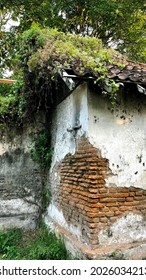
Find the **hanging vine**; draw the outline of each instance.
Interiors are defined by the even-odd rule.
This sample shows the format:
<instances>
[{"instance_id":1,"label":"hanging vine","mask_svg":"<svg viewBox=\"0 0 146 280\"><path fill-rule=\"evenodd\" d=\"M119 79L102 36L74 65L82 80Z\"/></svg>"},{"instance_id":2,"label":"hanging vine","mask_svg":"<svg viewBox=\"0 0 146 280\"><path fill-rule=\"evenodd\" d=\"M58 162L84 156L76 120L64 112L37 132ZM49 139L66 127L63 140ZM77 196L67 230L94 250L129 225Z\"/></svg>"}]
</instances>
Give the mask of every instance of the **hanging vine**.
<instances>
[{"instance_id":1,"label":"hanging vine","mask_svg":"<svg viewBox=\"0 0 146 280\"><path fill-rule=\"evenodd\" d=\"M95 79L95 83L99 84L103 94L108 94L108 95L112 103L116 98L119 86L119 83L109 78L108 77L108 64L117 65L123 68L124 58L118 53L111 49L105 49L102 45L102 41L96 38L87 36L83 37L80 35L72 35L74 34L60 32L55 29L41 29L35 22L30 29L24 32L21 38L19 50L16 59L15 79L17 79L17 83L3 96L0 92L0 97L2 100L0 107L0 121L8 119L10 117L17 119L22 119L29 116L38 111L41 110L49 111L52 102L53 96L57 86L58 80L58 71L62 69L71 69L78 75L82 75L89 72Z\"/></svg>"}]
</instances>

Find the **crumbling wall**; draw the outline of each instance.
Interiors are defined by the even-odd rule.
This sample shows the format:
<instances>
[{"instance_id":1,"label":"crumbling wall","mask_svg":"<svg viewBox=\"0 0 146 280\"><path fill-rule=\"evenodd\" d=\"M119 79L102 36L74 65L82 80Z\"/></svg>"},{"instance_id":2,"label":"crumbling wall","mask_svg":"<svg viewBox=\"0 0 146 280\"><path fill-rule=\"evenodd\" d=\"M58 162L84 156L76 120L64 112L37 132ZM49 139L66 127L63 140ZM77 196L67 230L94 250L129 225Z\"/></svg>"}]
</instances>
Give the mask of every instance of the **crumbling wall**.
<instances>
[{"instance_id":1,"label":"crumbling wall","mask_svg":"<svg viewBox=\"0 0 146 280\"><path fill-rule=\"evenodd\" d=\"M76 151L74 155L69 154L64 158L60 164L59 169L60 183L58 191L56 194L55 202L56 206L62 214L71 231L84 243L88 244L91 248L95 249L102 245L107 245L119 244L119 239L121 244L135 241L143 241L146 237L146 223L144 220L146 216L146 190L133 187L120 187L118 188L114 186L109 188L106 185L106 179L111 173L109 166L108 160L102 157L100 151L91 145L86 137L81 137L78 143Z\"/></svg>"},{"instance_id":2,"label":"crumbling wall","mask_svg":"<svg viewBox=\"0 0 146 280\"><path fill-rule=\"evenodd\" d=\"M0 229L10 228L14 227L30 229L34 229L35 228L40 214L41 198L40 196L42 187L42 180L40 171L39 167L32 161L30 152L32 147L32 142L35 135L39 130L40 124L31 123L27 123L22 127L16 129L16 127L1 130L0 145L0 211Z\"/></svg>"},{"instance_id":3,"label":"crumbling wall","mask_svg":"<svg viewBox=\"0 0 146 280\"><path fill-rule=\"evenodd\" d=\"M145 139L146 135L145 126L145 118L146 98L137 96L131 93L130 96L120 96L116 106L112 107L108 99L97 93L87 89L87 87L82 85L79 90L74 91L72 95L61 103L58 107L54 120L52 133L54 141L54 153L50 177L52 193L52 201L48 208L48 211L45 219L47 224L57 223L61 226L81 243L87 246L92 251L111 246L132 246L134 244L146 241L146 192L145 175L146 153ZM74 129L73 120L79 125L77 129Z\"/></svg>"}]
</instances>

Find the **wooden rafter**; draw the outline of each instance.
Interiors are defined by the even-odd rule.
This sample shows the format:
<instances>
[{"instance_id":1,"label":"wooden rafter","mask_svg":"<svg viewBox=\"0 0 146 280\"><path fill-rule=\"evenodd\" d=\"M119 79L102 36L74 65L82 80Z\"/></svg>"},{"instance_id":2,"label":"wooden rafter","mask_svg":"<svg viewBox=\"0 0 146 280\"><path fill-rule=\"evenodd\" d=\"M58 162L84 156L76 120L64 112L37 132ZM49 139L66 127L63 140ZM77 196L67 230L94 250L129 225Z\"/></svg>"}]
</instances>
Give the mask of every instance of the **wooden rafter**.
<instances>
[{"instance_id":1,"label":"wooden rafter","mask_svg":"<svg viewBox=\"0 0 146 280\"><path fill-rule=\"evenodd\" d=\"M0 83L9 84L13 84L17 81L16 80L8 79L1 79L0 77Z\"/></svg>"}]
</instances>

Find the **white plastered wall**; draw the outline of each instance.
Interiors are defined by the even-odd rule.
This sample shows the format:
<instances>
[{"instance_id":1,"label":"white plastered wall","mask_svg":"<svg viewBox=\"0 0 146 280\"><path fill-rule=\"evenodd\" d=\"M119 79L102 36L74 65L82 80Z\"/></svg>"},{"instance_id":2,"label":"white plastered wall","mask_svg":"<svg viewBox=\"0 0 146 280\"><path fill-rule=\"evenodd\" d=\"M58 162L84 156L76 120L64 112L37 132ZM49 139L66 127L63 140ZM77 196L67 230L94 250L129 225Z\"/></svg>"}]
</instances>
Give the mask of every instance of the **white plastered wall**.
<instances>
[{"instance_id":1,"label":"white plastered wall","mask_svg":"<svg viewBox=\"0 0 146 280\"><path fill-rule=\"evenodd\" d=\"M106 98L104 98L95 92L88 91L89 121L88 133L89 141L97 148L101 150L102 156L109 160L109 168L111 169L112 175L107 178L107 186L109 187L114 185L118 187L128 187L132 186L144 189L146 189L146 98L142 96L141 101L138 97L134 99L134 95L129 93L129 97L122 96L117 106L112 110L110 103Z\"/></svg>"},{"instance_id":2,"label":"white plastered wall","mask_svg":"<svg viewBox=\"0 0 146 280\"><path fill-rule=\"evenodd\" d=\"M92 145L101 151L102 156L108 159L111 171L111 175L106 179L106 186L109 187L113 186L118 187L129 187L134 186L142 189L146 189L146 99L144 96L139 103L139 98L136 98L132 95L125 99L123 95L116 106L113 110L109 101L97 92L91 92L85 83L77 88L74 92L59 105L54 113L52 129L52 141L54 149L53 159L51 169L51 184L53 197L48 209L45 219L46 224L51 226L52 220L55 221L67 229L81 241L81 235L80 226L76 227L67 224L62 212L57 206L55 202L56 194L59 190L60 181L58 167L62 159L69 153L74 154L76 149L76 140L83 135L87 137ZM144 219L141 214L127 213L127 215L118 219L109 229L99 231L99 241L100 245L105 245L119 244L119 237L122 231L122 239L120 239L120 244L137 241L144 241L146 237L146 227ZM76 131L71 129L78 124L82 127ZM110 230L112 237L108 235Z\"/></svg>"},{"instance_id":3,"label":"white plastered wall","mask_svg":"<svg viewBox=\"0 0 146 280\"><path fill-rule=\"evenodd\" d=\"M88 126L88 118L87 95L87 87L86 83L83 83L75 89L75 91L62 102L58 105L54 112L53 116L52 131L52 145L54 150L51 168L52 169L55 164L60 162L68 153L74 154L76 149L76 139L82 135L87 132ZM80 126L81 124L81 128L74 130L72 129L76 126Z\"/></svg>"},{"instance_id":4,"label":"white plastered wall","mask_svg":"<svg viewBox=\"0 0 146 280\"><path fill-rule=\"evenodd\" d=\"M60 163L68 153L74 154L76 150L76 143L77 139L83 135L87 135L88 125L88 117L87 94L87 84L83 83L75 89L75 91L62 102L59 104L54 112L52 120L53 120L52 127L52 144L54 152L53 153L52 163L50 171L50 181L52 196L52 201L49 206L47 212L45 219L45 223L51 226L50 218L58 223L75 235L76 235L79 239L81 235L80 224L78 228L67 224L64 217L62 212L56 205L55 201L59 190L60 180L58 169ZM79 127L78 129L74 129L75 127Z\"/></svg>"}]
</instances>

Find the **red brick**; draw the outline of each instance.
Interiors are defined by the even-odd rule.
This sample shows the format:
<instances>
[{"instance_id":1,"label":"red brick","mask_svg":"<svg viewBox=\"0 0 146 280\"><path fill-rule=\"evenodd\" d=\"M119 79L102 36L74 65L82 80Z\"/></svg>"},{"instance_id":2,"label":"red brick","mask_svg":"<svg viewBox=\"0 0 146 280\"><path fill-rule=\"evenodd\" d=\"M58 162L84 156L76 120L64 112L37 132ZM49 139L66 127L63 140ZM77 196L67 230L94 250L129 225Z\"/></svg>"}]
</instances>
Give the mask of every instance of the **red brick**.
<instances>
[{"instance_id":1,"label":"red brick","mask_svg":"<svg viewBox=\"0 0 146 280\"><path fill-rule=\"evenodd\" d=\"M93 193L97 193L98 195L98 189L96 188L89 188L89 192Z\"/></svg>"},{"instance_id":2,"label":"red brick","mask_svg":"<svg viewBox=\"0 0 146 280\"><path fill-rule=\"evenodd\" d=\"M94 166L89 166L88 168L89 172L91 170L95 171L98 171L98 169L96 165Z\"/></svg>"},{"instance_id":3,"label":"red brick","mask_svg":"<svg viewBox=\"0 0 146 280\"><path fill-rule=\"evenodd\" d=\"M107 171L103 170L104 171L99 171L99 175L106 175L107 173Z\"/></svg>"},{"instance_id":4,"label":"red brick","mask_svg":"<svg viewBox=\"0 0 146 280\"><path fill-rule=\"evenodd\" d=\"M100 198L100 202L105 202L106 203L111 202L112 203L117 201L116 198Z\"/></svg>"},{"instance_id":5,"label":"red brick","mask_svg":"<svg viewBox=\"0 0 146 280\"><path fill-rule=\"evenodd\" d=\"M92 218L86 216L85 218L87 222L88 221L90 223L98 223L99 221L99 217L95 218L92 217Z\"/></svg>"},{"instance_id":6,"label":"red brick","mask_svg":"<svg viewBox=\"0 0 146 280\"><path fill-rule=\"evenodd\" d=\"M93 212L89 211L91 212L87 212L87 217L91 217L95 218L100 216L99 213Z\"/></svg>"},{"instance_id":7,"label":"red brick","mask_svg":"<svg viewBox=\"0 0 146 280\"><path fill-rule=\"evenodd\" d=\"M83 204L76 204L76 207L83 210L85 207Z\"/></svg>"},{"instance_id":8,"label":"red brick","mask_svg":"<svg viewBox=\"0 0 146 280\"><path fill-rule=\"evenodd\" d=\"M95 154L97 154L97 150L94 148L87 148L86 151L86 153Z\"/></svg>"},{"instance_id":9,"label":"red brick","mask_svg":"<svg viewBox=\"0 0 146 280\"><path fill-rule=\"evenodd\" d=\"M80 186L87 188L89 187L89 183L81 182L80 181Z\"/></svg>"},{"instance_id":10,"label":"red brick","mask_svg":"<svg viewBox=\"0 0 146 280\"><path fill-rule=\"evenodd\" d=\"M102 189L104 185L105 184L99 184L99 181L96 186L99 190L99 192L101 188Z\"/></svg>"},{"instance_id":11,"label":"red brick","mask_svg":"<svg viewBox=\"0 0 146 280\"><path fill-rule=\"evenodd\" d=\"M117 202L123 202L127 199L125 197L123 198L117 198Z\"/></svg>"},{"instance_id":12,"label":"red brick","mask_svg":"<svg viewBox=\"0 0 146 280\"><path fill-rule=\"evenodd\" d=\"M94 207L95 209L95 207L98 208L104 207L104 204L100 203L90 204L92 203L86 205L90 208Z\"/></svg>"},{"instance_id":13,"label":"red brick","mask_svg":"<svg viewBox=\"0 0 146 280\"><path fill-rule=\"evenodd\" d=\"M91 208L87 206L85 206L84 210L85 208L85 211L97 212L98 210L97 206L96 208Z\"/></svg>"},{"instance_id":14,"label":"red brick","mask_svg":"<svg viewBox=\"0 0 146 280\"><path fill-rule=\"evenodd\" d=\"M119 207L119 210L122 211L127 211L128 209L128 207L126 206L123 206Z\"/></svg>"},{"instance_id":15,"label":"red brick","mask_svg":"<svg viewBox=\"0 0 146 280\"><path fill-rule=\"evenodd\" d=\"M108 211L110 212L105 212L105 215L108 217L113 217L114 216L114 212L112 211Z\"/></svg>"},{"instance_id":16,"label":"red brick","mask_svg":"<svg viewBox=\"0 0 146 280\"><path fill-rule=\"evenodd\" d=\"M85 173L84 178L90 179L94 179L93 180L95 179L98 180L99 179L103 179L103 176L99 175L90 175L86 174Z\"/></svg>"},{"instance_id":17,"label":"red brick","mask_svg":"<svg viewBox=\"0 0 146 280\"><path fill-rule=\"evenodd\" d=\"M128 197L129 195L129 193L123 193L125 192L121 193L117 193L109 194L113 196L113 198L119 198Z\"/></svg>"},{"instance_id":18,"label":"red brick","mask_svg":"<svg viewBox=\"0 0 146 280\"><path fill-rule=\"evenodd\" d=\"M103 181L101 180L94 180L88 179L84 179L85 180L83 181L92 185L97 185L99 187L101 183L103 188L104 180ZM83 180L83 179L81 180L82 182Z\"/></svg>"},{"instance_id":19,"label":"red brick","mask_svg":"<svg viewBox=\"0 0 146 280\"><path fill-rule=\"evenodd\" d=\"M142 202L138 201L128 202L126 201L124 204L128 206L134 206L140 204Z\"/></svg>"},{"instance_id":20,"label":"red brick","mask_svg":"<svg viewBox=\"0 0 146 280\"><path fill-rule=\"evenodd\" d=\"M135 196L135 192L131 192L130 190L129 195L130 196Z\"/></svg>"},{"instance_id":21,"label":"red brick","mask_svg":"<svg viewBox=\"0 0 146 280\"><path fill-rule=\"evenodd\" d=\"M127 196L126 201L133 201L134 198L132 197L128 197Z\"/></svg>"},{"instance_id":22,"label":"red brick","mask_svg":"<svg viewBox=\"0 0 146 280\"><path fill-rule=\"evenodd\" d=\"M144 208L146 208L146 206L145 206L142 204L135 207L137 208L135 209L140 210L144 210Z\"/></svg>"},{"instance_id":23,"label":"red brick","mask_svg":"<svg viewBox=\"0 0 146 280\"><path fill-rule=\"evenodd\" d=\"M109 220L108 219L107 217L101 217L100 220L100 222L105 223Z\"/></svg>"},{"instance_id":24,"label":"red brick","mask_svg":"<svg viewBox=\"0 0 146 280\"><path fill-rule=\"evenodd\" d=\"M103 188L99 190L99 193L107 193L107 189Z\"/></svg>"},{"instance_id":25,"label":"red brick","mask_svg":"<svg viewBox=\"0 0 146 280\"><path fill-rule=\"evenodd\" d=\"M97 162L97 158L95 157L91 157L93 158L86 158L86 162L88 162L91 163L89 162L96 163Z\"/></svg>"},{"instance_id":26,"label":"red brick","mask_svg":"<svg viewBox=\"0 0 146 280\"><path fill-rule=\"evenodd\" d=\"M110 217L110 222L112 222L112 223L117 221L117 217Z\"/></svg>"},{"instance_id":27,"label":"red brick","mask_svg":"<svg viewBox=\"0 0 146 280\"><path fill-rule=\"evenodd\" d=\"M82 191L77 189L76 191L74 188L73 193L75 193L79 195L86 196L88 197L88 192Z\"/></svg>"},{"instance_id":28,"label":"red brick","mask_svg":"<svg viewBox=\"0 0 146 280\"><path fill-rule=\"evenodd\" d=\"M72 199L67 202L72 205L76 205L76 202L77 204L79 200L77 199L78 200L74 199ZM64 201L63 200L63 202L64 202Z\"/></svg>"},{"instance_id":29,"label":"red brick","mask_svg":"<svg viewBox=\"0 0 146 280\"><path fill-rule=\"evenodd\" d=\"M118 205L117 202L113 202L115 203L107 203L105 204L109 207L114 207Z\"/></svg>"},{"instance_id":30,"label":"red brick","mask_svg":"<svg viewBox=\"0 0 146 280\"><path fill-rule=\"evenodd\" d=\"M137 196L142 196L144 192L142 191L138 191L134 194Z\"/></svg>"},{"instance_id":31,"label":"red brick","mask_svg":"<svg viewBox=\"0 0 146 280\"><path fill-rule=\"evenodd\" d=\"M94 199L95 197L95 199L98 198L98 195L89 193L88 195L89 197Z\"/></svg>"},{"instance_id":32,"label":"red brick","mask_svg":"<svg viewBox=\"0 0 146 280\"><path fill-rule=\"evenodd\" d=\"M123 214L121 211L116 211L114 214L115 216L119 216Z\"/></svg>"},{"instance_id":33,"label":"red brick","mask_svg":"<svg viewBox=\"0 0 146 280\"><path fill-rule=\"evenodd\" d=\"M118 192L122 193L122 192L126 193L124 192L129 192L129 188L124 187L122 188L117 188Z\"/></svg>"},{"instance_id":34,"label":"red brick","mask_svg":"<svg viewBox=\"0 0 146 280\"><path fill-rule=\"evenodd\" d=\"M79 202L83 200L84 202L85 200L85 202L89 200L88 196L86 196L78 195Z\"/></svg>"},{"instance_id":35,"label":"red brick","mask_svg":"<svg viewBox=\"0 0 146 280\"><path fill-rule=\"evenodd\" d=\"M87 217L92 218L102 217L105 216L105 213L101 212L98 211L97 213L87 212Z\"/></svg>"},{"instance_id":36,"label":"red brick","mask_svg":"<svg viewBox=\"0 0 146 280\"><path fill-rule=\"evenodd\" d=\"M114 212L119 210L118 207L110 207L109 209L110 211L114 211Z\"/></svg>"},{"instance_id":37,"label":"red brick","mask_svg":"<svg viewBox=\"0 0 146 280\"><path fill-rule=\"evenodd\" d=\"M141 201L146 199L146 197L144 196L136 196L134 199L137 201Z\"/></svg>"},{"instance_id":38,"label":"red brick","mask_svg":"<svg viewBox=\"0 0 146 280\"><path fill-rule=\"evenodd\" d=\"M109 188L109 193L117 193L117 189L112 187L113 188Z\"/></svg>"},{"instance_id":39,"label":"red brick","mask_svg":"<svg viewBox=\"0 0 146 280\"><path fill-rule=\"evenodd\" d=\"M89 223L89 228L90 228L92 229L97 228L97 224L95 223Z\"/></svg>"}]
</instances>

